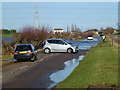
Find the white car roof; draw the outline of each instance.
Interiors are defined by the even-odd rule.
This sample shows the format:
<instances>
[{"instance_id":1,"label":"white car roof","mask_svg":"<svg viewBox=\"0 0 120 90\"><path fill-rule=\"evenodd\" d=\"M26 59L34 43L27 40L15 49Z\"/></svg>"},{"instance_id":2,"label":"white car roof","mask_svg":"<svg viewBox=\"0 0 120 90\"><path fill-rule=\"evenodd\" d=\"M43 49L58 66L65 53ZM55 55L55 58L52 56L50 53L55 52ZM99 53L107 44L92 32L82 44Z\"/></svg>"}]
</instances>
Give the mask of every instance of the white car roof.
<instances>
[{"instance_id":1,"label":"white car roof","mask_svg":"<svg viewBox=\"0 0 120 90\"><path fill-rule=\"evenodd\" d=\"M56 38L58 39L46 39L49 40L62 40L64 39L60 39Z\"/></svg>"}]
</instances>

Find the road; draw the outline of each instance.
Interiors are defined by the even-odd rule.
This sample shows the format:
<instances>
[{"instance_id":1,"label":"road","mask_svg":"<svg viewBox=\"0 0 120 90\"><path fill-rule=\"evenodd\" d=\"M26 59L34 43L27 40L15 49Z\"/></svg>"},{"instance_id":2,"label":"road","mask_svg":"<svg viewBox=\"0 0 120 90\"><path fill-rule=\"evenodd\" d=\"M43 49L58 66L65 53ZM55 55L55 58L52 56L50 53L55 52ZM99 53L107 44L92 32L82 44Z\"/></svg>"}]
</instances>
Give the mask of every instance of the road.
<instances>
[{"instance_id":1,"label":"road","mask_svg":"<svg viewBox=\"0 0 120 90\"><path fill-rule=\"evenodd\" d=\"M59 70L65 69L64 68L64 62L68 60L70 60L77 57L81 55L85 55L88 51L89 50L84 50L80 51L76 54L60 53L53 53L47 54L41 53L43 52L38 53L38 60L34 61L35 62L25 61L19 62L12 64L7 65L2 67L2 79L3 77L2 82L2 87L5 88L47 88L53 81L50 80L49 76L53 73Z\"/></svg>"}]
</instances>

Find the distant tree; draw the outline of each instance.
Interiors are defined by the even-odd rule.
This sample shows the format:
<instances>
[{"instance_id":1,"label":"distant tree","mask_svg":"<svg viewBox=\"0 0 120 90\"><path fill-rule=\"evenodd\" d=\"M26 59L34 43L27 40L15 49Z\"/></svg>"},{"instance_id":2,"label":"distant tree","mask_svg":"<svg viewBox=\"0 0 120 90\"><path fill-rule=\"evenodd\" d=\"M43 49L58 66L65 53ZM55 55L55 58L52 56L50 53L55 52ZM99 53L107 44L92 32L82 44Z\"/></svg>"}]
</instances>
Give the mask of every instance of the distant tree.
<instances>
[{"instance_id":1,"label":"distant tree","mask_svg":"<svg viewBox=\"0 0 120 90\"><path fill-rule=\"evenodd\" d=\"M2 54L4 55L8 54L12 54L13 53L13 49L9 43L7 41L3 40L2 41Z\"/></svg>"},{"instance_id":2,"label":"distant tree","mask_svg":"<svg viewBox=\"0 0 120 90\"><path fill-rule=\"evenodd\" d=\"M11 32L7 29L2 29L2 34L9 34Z\"/></svg>"},{"instance_id":3,"label":"distant tree","mask_svg":"<svg viewBox=\"0 0 120 90\"><path fill-rule=\"evenodd\" d=\"M35 47L39 47L40 44L44 42L44 40L45 40L49 37L48 28L47 26L40 27L39 29L36 28L32 26L26 26L20 29L22 30L20 31L18 35L17 33L15 37L14 35L14 40L18 40L15 42L18 43L17 41L19 41L19 43L30 43L34 45Z\"/></svg>"},{"instance_id":4,"label":"distant tree","mask_svg":"<svg viewBox=\"0 0 120 90\"><path fill-rule=\"evenodd\" d=\"M96 29L90 29L84 32L94 32L92 33L97 32L100 30Z\"/></svg>"},{"instance_id":5,"label":"distant tree","mask_svg":"<svg viewBox=\"0 0 120 90\"><path fill-rule=\"evenodd\" d=\"M120 33L120 29L116 29L116 32L119 33Z\"/></svg>"},{"instance_id":6,"label":"distant tree","mask_svg":"<svg viewBox=\"0 0 120 90\"><path fill-rule=\"evenodd\" d=\"M13 34L17 32L16 30L12 29L10 30L9 30L11 34Z\"/></svg>"},{"instance_id":7,"label":"distant tree","mask_svg":"<svg viewBox=\"0 0 120 90\"><path fill-rule=\"evenodd\" d=\"M115 29L111 27L108 27L103 30L104 34L113 34Z\"/></svg>"},{"instance_id":8,"label":"distant tree","mask_svg":"<svg viewBox=\"0 0 120 90\"><path fill-rule=\"evenodd\" d=\"M2 34L13 34L17 32L16 30L12 29L10 30L6 29L2 29Z\"/></svg>"},{"instance_id":9,"label":"distant tree","mask_svg":"<svg viewBox=\"0 0 120 90\"><path fill-rule=\"evenodd\" d=\"M0 34L2 34L2 29L0 29Z\"/></svg>"}]
</instances>

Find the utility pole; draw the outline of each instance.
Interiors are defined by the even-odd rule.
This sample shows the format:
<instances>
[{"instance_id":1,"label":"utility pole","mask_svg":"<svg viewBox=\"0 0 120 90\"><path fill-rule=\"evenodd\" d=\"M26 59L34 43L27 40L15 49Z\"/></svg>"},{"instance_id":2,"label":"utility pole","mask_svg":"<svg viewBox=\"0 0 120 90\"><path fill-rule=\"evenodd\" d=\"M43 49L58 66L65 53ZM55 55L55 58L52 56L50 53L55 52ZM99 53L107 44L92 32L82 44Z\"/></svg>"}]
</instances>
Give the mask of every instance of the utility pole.
<instances>
[{"instance_id":1,"label":"utility pole","mask_svg":"<svg viewBox=\"0 0 120 90\"><path fill-rule=\"evenodd\" d=\"M37 5L35 8L35 17L34 18L35 28L40 29L40 25L39 14L39 9Z\"/></svg>"}]
</instances>

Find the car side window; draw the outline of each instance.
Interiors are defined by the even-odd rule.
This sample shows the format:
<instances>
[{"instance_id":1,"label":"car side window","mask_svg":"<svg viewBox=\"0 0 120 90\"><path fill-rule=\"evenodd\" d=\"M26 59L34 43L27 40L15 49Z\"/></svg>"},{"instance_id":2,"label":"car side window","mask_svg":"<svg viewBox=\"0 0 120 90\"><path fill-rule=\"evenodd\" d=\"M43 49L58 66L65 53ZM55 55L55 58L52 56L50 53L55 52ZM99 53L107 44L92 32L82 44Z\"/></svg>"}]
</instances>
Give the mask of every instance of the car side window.
<instances>
[{"instance_id":1,"label":"car side window","mask_svg":"<svg viewBox=\"0 0 120 90\"><path fill-rule=\"evenodd\" d=\"M56 44L60 44L64 45L65 43L64 42L60 40L56 40Z\"/></svg>"},{"instance_id":2,"label":"car side window","mask_svg":"<svg viewBox=\"0 0 120 90\"><path fill-rule=\"evenodd\" d=\"M48 43L53 44L60 44L64 45L66 43L61 40L48 40Z\"/></svg>"},{"instance_id":3,"label":"car side window","mask_svg":"<svg viewBox=\"0 0 120 90\"><path fill-rule=\"evenodd\" d=\"M31 45L28 45L28 50L34 51L33 50Z\"/></svg>"},{"instance_id":4,"label":"car side window","mask_svg":"<svg viewBox=\"0 0 120 90\"><path fill-rule=\"evenodd\" d=\"M50 43L54 43L53 40L47 40L49 44Z\"/></svg>"},{"instance_id":5,"label":"car side window","mask_svg":"<svg viewBox=\"0 0 120 90\"><path fill-rule=\"evenodd\" d=\"M65 45L67 44L63 41L61 41L61 44Z\"/></svg>"}]
</instances>

